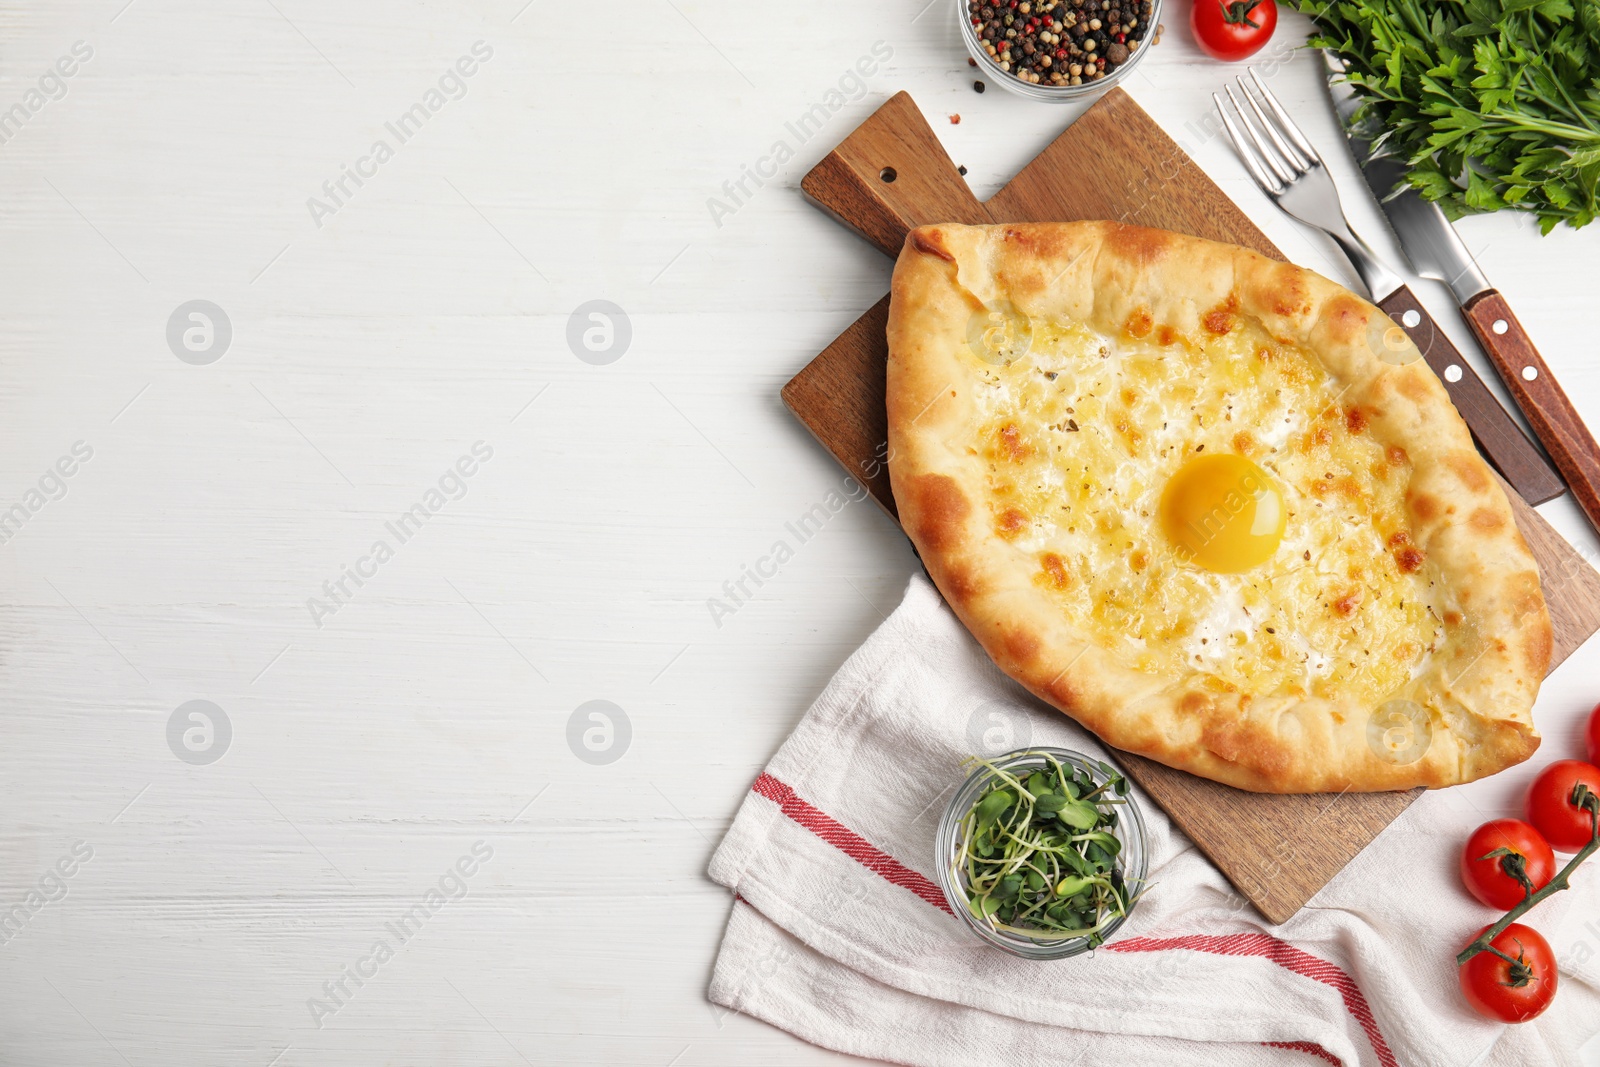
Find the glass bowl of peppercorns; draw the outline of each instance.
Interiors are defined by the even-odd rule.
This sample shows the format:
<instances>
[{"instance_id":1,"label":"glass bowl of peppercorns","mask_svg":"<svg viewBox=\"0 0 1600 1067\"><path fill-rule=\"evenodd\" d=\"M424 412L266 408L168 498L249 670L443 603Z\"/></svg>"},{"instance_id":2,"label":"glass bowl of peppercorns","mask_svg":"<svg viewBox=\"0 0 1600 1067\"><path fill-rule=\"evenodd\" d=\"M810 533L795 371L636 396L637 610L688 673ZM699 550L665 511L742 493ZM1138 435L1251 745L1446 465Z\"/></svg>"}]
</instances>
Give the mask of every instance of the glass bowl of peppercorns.
<instances>
[{"instance_id":1,"label":"glass bowl of peppercorns","mask_svg":"<svg viewBox=\"0 0 1600 1067\"><path fill-rule=\"evenodd\" d=\"M1065 102L1096 96L1125 77L1159 38L1160 0L955 0L964 43L978 66L1006 90L1032 99Z\"/></svg>"}]
</instances>

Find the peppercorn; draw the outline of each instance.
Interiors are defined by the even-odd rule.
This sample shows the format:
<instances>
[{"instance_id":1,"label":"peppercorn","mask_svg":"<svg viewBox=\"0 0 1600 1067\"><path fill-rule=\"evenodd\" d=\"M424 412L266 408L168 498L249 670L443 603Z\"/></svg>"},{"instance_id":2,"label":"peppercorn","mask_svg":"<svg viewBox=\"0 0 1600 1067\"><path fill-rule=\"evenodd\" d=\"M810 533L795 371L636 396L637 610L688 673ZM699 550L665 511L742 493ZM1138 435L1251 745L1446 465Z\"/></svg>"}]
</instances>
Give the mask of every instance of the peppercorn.
<instances>
[{"instance_id":1,"label":"peppercorn","mask_svg":"<svg viewBox=\"0 0 1600 1067\"><path fill-rule=\"evenodd\" d=\"M1151 14L1153 0L968 0L966 8L974 34L991 63L1010 76L1032 85L1066 86L1100 78L1128 62L1149 30L1140 28ZM981 93L987 87L982 81L974 81L974 90ZM1149 43L1154 43L1161 30L1157 27Z\"/></svg>"}]
</instances>

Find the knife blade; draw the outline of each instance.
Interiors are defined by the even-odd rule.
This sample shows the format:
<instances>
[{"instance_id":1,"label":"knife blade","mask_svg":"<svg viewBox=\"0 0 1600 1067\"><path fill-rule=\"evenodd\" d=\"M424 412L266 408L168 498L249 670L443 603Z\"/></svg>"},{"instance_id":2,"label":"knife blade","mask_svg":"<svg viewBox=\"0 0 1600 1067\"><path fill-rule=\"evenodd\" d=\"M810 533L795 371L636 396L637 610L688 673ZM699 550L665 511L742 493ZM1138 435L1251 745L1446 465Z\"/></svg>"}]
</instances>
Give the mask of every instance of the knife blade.
<instances>
[{"instance_id":1,"label":"knife blade","mask_svg":"<svg viewBox=\"0 0 1600 1067\"><path fill-rule=\"evenodd\" d=\"M1340 59L1324 49L1328 90L1341 126L1359 168L1397 238L1408 262L1417 275L1445 283L1457 297L1458 305L1491 286L1438 205L1424 199L1404 181L1408 168L1404 160L1384 154L1381 144L1383 132L1372 115L1356 121L1355 114L1361 100L1344 78L1346 66Z\"/></svg>"},{"instance_id":2,"label":"knife blade","mask_svg":"<svg viewBox=\"0 0 1600 1067\"><path fill-rule=\"evenodd\" d=\"M1557 475L1441 331L1435 330L1427 345L1406 325L1410 307L1393 316L1413 336L1486 453L1527 502L1538 505L1564 493L1563 474L1593 522L1600 528L1600 451L1509 312L1465 246L1442 210L1405 184L1406 161L1384 153L1382 130L1371 116L1356 119L1360 99L1345 78L1344 62L1324 49L1327 88L1352 155L1414 273L1447 285L1504 382L1562 474ZM1528 388L1539 381L1561 395L1533 400ZM1566 444L1578 433L1587 439L1592 452ZM1575 477L1573 472L1585 465L1580 458L1592 464L1593 477ZM1513 352L1513 340L1532 352L1533 364L1525 352ZM1492 405L1500 418L1483 415L1487 405ZM1407 292L1418 313L1426 317L1418 302ZM1573 454L1566 464L1557 450Z\"/></svg>"}]
</instances>

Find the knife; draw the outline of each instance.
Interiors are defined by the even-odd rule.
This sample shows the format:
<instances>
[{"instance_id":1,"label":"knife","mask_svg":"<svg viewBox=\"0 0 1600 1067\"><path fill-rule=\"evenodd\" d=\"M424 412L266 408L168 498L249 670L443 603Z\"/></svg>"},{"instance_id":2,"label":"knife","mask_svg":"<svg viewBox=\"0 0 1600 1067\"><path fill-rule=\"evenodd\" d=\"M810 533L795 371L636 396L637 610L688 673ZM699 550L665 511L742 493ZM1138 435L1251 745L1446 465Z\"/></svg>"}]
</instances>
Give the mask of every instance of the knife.
<instances>
[{"instance_id":1,"label":"knife","mask_svg":"<svg viewBox=\"0 0 1600 1067\"><path fill-rule=\"evenodd\" d=\"M1515 400L1591 521L1600 529L1600 449L1500 293L1492 287L1438 205L1425 200L1404 181L1408 168L1405 161L1382 153L1381 130L1370 116L1358 122L1353 117L1361 100L1346 80L1344 61L1324 49L1327 88L1356 163L1395 234L1409 264L1417 275L1447 284L1468 323ZM1496 465L1529 503L1539 504L1560 495L1564 486L1540 455L1536 461L1518 462L1518 478L1497 461ZM1444 366L1427 359L1449 386L1477 377L1452 346ZM1477 385L1489 403L1499 406L1480 379ZM1527 440L1513 422L1510 431Z\"/></svg>"}]
</instances>

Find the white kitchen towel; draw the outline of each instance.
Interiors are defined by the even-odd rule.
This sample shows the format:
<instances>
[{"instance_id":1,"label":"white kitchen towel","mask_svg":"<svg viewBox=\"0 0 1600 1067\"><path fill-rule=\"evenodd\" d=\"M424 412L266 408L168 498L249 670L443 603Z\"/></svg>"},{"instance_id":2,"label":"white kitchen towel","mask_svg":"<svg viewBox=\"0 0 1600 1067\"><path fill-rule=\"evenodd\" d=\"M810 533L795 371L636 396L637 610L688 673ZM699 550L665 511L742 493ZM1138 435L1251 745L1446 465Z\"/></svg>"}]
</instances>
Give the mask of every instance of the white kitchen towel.
<instances>
[{"instance_id":1,"label":"white kitchen towel","mask_svg":"<svg viewBox=\"0 0 1600 1067\"><path fill-rule=\"evenodd\" d=\"M1473 1016L1458 992L1454 951L1495 916L1464 893L1455 872L1457 851L1474 823L1435 795L1424 796L1287 924L1268 926L1146 796L1135 790L1150 833L1150 887L1113 941L1090 955L1048 963L1016 959L978 941L948 909L933 876L935 826L971 755L1046 743L1107 758L1100 743L1064 717L1040 705L997 671L920 574L895 614L849 659L755 783L712 861L709 874L737 894L708 993L714 1003L758 1017L819 1045L857 1055L915 1065L1026 1065L1333 1063L1354 1067L1587 1064L1600 1026L1600 933L1599 868L1583 870L1574 889L1546 901L1525 920L1547 935L1563 963L1555 1005L1536 1022L1508 1027ZM1338 820L1338 801L1332 798L1325 819Z\"/></svg>"}]
</instances>

